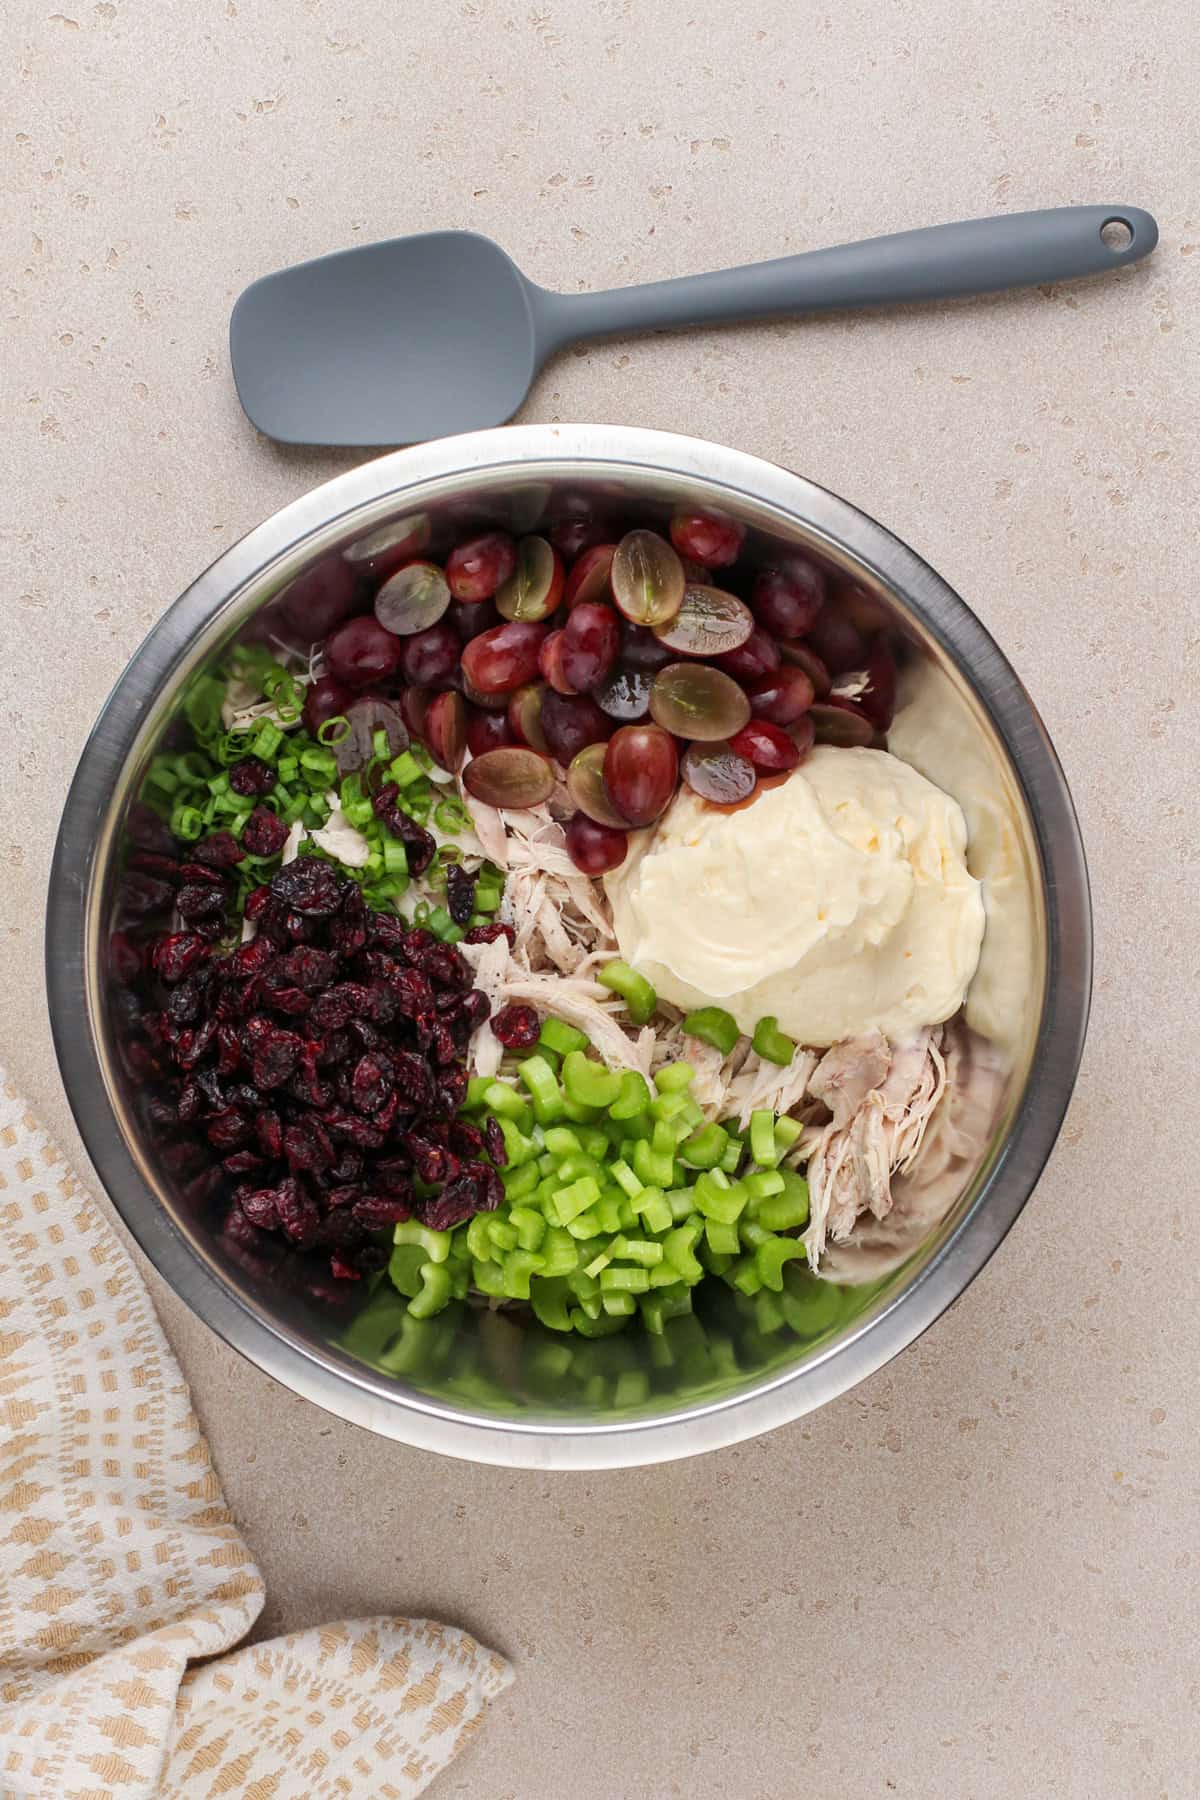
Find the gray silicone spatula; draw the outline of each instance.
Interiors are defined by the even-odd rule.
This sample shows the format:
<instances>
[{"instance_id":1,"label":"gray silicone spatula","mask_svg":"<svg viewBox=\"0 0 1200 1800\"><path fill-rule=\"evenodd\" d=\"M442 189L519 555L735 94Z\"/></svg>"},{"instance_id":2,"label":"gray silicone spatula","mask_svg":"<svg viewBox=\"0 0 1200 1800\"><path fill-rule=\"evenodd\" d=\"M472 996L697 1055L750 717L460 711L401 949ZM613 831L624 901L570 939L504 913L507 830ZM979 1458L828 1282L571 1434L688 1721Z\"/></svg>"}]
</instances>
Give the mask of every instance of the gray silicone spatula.
<instances>
[{"instance_id":1,"label":"gray silicone spatula","mask_svg":"<svg viewBox=\"0 0 1200 1800\"><path fill-rule=\"evenodd\" d=\"M495 243L471 232L434 232L347 250L266 276L248 287L234 306L230 330L233 371L241 404L258 430L282 442L366 447L400 444L503 423L518 409L545 358L576 339L767 316L945 299L1094 275L1139 260L1153 250L1159 233L1153 216L1138 207L1090 205L1044 210L930 227L727 270L596 293L560 294L531 283Z\"/></svg>"}]
</instances>

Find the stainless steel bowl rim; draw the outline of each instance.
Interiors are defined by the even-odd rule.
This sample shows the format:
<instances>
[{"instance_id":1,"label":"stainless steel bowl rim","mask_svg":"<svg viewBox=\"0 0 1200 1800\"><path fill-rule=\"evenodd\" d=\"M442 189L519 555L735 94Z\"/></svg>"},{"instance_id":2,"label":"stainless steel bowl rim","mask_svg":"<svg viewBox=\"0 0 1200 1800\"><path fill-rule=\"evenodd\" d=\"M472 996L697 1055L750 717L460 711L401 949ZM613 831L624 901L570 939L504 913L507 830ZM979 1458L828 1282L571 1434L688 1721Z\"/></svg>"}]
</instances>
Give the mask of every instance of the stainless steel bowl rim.
<instances>
[{"instance_id":1,"label":"stainless steel bowl rim","mask_svg":"<svg viewBox=\"0 0 1200 1800\"><path fill-rule=\"evenodd\" d=\"M614 425L527 425L441 440L383 456L322 485L268 519L217 559L164 614L120 678L87 742L65 804L49 886L46 937L47 981L53 1035L68 1097L90 1157L127 1227L164 1280L224 1340L287 1387L344 1419L419 1448L503 1466L591 1469L666 1461L734 1443L808 1413L863 1380L918 1337L959 1296L1001 1243L1035 1186L1060 1129L1082 1054L1091 982L1091 917L1083 847L1065 778L1037 713L1008 662L966 604L914 552L855 507L802 477L748 454L680 435ZM1040 855L1047 924L1047 1002L1022 1104L968 1211L909 1286L798 1370L772 1376L745 1392L643 1421L526 1423L458 1410L390 1389L367 1370L348 1372L254 1313L199 1259L140 1175L109 1104L91 1026L84 958L93 857L131 749L182 664L220 630L220 619L250 582L291 573L330 540L364 534L408 497L420 511L422 485L435 484L439 496L468 488L485 470L490 480L509 471L514 484L607 475L683 478L703 483L712 498L793 517L863 563L899 595L965 676L1005 746L1029 807Z\"/></svg>"}]
</instances>

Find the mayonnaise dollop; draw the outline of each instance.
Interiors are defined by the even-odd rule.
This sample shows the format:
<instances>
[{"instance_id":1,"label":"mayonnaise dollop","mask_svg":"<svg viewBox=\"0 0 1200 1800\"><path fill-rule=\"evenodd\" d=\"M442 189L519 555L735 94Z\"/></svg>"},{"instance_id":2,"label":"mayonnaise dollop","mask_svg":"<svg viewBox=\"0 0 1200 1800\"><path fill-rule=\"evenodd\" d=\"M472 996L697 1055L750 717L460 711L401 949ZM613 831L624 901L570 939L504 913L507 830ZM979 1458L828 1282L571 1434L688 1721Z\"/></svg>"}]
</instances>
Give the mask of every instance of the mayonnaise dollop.
<instances>
[{"instance_id":1,"label":"mayonnaise dollop","mask_svg":"<svg viewBox=\"0 0 1200 1800\"><path fill-rule=\"evenodd\" d=\"M621 955L641 970L664 998L684 1008L718 1003L748 1032L767 1014L802 1044L823 1048L876 1027L896 1042L952 1015L960 1006L978 961L985 919L979 885L966 867L966 825L959 805L918 772L884 751L820 747L784 783L761 791L749 805L729 812L709 806L684 787L654 829L633 842L624 864L605 878Z\"/></svg>"}]
</instances>

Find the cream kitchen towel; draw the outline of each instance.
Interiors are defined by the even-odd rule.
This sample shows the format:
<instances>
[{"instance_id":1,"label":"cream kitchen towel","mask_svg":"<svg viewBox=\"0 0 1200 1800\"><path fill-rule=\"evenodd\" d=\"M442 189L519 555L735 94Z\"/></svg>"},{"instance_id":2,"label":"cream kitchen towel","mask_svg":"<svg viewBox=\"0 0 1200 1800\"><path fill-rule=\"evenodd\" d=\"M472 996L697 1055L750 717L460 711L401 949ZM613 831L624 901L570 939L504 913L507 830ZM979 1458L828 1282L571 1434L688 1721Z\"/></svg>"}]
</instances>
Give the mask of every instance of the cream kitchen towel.
<instances>
[{"instance_id":1,"label":"cream kitchen towel","mask_svg":"<svg viewBox=\"0 0 1200 1800\"><path fill-rule=\"evenodd\" d=\"M0 1072L0 1797L19 1800L396 1800L419 1793L480 1726L488 1701L512 1679L508 1663L463 1632L428 1621L378 1618L341 1623L234 1650L264 1606L263 1582L226 1506L184 1383L137 1272L113 1231Z\"/></svg>"}]
</instances>

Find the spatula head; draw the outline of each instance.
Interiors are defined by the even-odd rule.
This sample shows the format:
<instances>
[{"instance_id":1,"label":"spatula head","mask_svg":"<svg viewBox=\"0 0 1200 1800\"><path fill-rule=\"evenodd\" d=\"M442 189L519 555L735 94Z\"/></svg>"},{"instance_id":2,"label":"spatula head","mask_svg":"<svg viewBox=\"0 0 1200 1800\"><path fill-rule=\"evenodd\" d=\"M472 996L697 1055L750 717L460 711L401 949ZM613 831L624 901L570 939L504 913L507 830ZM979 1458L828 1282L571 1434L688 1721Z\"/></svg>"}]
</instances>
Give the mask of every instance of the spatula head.
<instances>
[{"instance_id":1,"label":"spatula head","mask_svg":"<svg viewBox=\"0 0 1200 1800\"><path fill-rule=\"evenodd\" d=\"M501 248L479 234L438 232L387 241L327 256L264 277L247 288L235 305L230 326L231 358L239 398L253 425L282 442L328 445L391 446L503 423L519 408L537 367L530 285Z\"/></svg>"}]
</instances>

